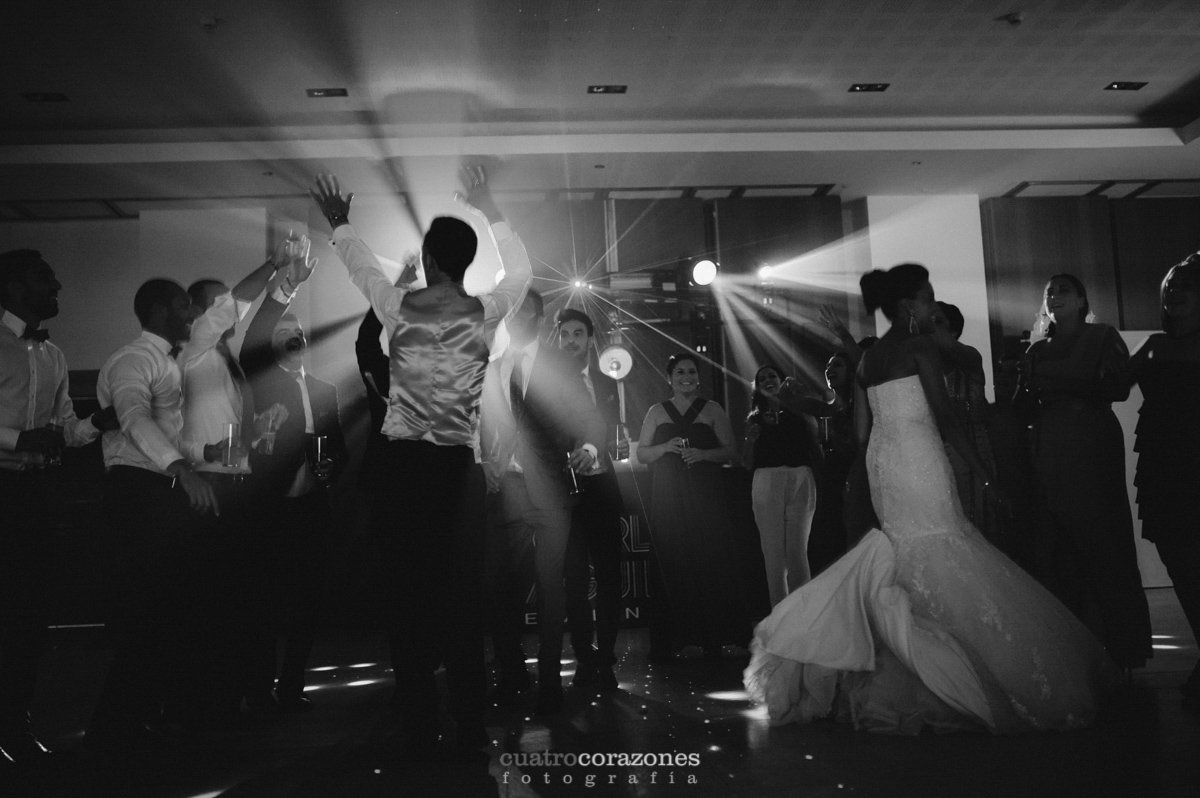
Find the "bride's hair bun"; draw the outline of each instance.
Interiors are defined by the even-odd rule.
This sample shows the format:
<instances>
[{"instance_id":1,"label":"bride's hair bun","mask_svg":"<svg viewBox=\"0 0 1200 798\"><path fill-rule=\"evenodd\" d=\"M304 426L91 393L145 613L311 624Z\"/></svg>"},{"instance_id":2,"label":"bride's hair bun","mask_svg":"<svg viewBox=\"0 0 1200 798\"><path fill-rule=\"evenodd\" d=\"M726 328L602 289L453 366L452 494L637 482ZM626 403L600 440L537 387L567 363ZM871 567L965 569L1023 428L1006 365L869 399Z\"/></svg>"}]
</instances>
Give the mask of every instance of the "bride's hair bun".
<instances>
[{"instance_id":1,"label":"bride's hair bun","mask_svg":"<svg viewBox=\"0 0 1200 798\"><path fill-rule=\"evenodd\" d=\"M873 314L877 309L889 306L890 283L887 272L877 269L864 274L860 280L860 288L863 301L868 313Z\"/></svg>"},{"instance_id":2,"label":"bride's hair bun","mask_svg":"<svg viewBox=\"0 0 1200 798\"><path fill-rule=\"evenodd\" d=\"M876 309L881 309L889 320L894 317L897 304L901 299L912 298L916 293L928 280L928 270L919 264L913 263L902 263L886 271L874 270L863 275L860 281L860 288L865 307L869 313L874 313Z\"/></svg>"}]
</instances>

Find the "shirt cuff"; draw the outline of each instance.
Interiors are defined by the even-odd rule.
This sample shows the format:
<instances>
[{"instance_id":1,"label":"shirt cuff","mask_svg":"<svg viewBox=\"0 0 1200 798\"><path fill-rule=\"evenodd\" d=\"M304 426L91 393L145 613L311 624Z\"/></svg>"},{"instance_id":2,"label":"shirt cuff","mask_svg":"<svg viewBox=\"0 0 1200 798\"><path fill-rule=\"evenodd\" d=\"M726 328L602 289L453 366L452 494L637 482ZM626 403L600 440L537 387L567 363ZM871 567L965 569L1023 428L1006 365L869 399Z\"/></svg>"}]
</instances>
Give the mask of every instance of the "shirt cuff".
<instances>
[{"instance_id":1,"label":"shirt cuff","mask_svg":"<svg viewBox=\"0 0 1200 798\"><path fill-rule=\"evenodd\" d=\"M15 451L20 434L20 430L13 428L0 428L0 449L6 450Z\"/></svg>"},{"instance_id":2,"label":"shirt cuff","mask_svg":"<svg viewBox=\"0 0 1200 798\"><path fill-rule=\"evenodd\" d=\"M282 285L280 285L272 293L271 298L275 301L285 306L289 305L294 293L290 295L283 291Z\"/></svg>"}]
</instances>

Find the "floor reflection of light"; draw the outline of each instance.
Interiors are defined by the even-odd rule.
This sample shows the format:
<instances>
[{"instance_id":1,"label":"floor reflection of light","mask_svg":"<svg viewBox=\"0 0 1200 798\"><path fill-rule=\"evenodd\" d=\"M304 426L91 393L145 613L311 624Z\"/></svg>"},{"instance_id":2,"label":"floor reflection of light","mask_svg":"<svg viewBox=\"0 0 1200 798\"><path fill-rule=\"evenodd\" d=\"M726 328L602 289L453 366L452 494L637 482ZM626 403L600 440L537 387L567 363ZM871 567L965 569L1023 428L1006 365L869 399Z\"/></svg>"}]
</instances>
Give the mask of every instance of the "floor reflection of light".
<instances>
[{"instance_id":1,"label":"floor reflection of light","mask_svg":"<svg viewBox=\"0 0 1200 798\"><path fill-rule=\"evenodd\" d=\"M1152 638L1157 640L1162 639L1168 640L1176 638L1175 635L1153 634Z\"/></svg>"},{"instance_id":2,"label":"floor reflection of light","mask_svg":"<svg viewBox=\"0 0 1200 798\"><path fill-rule=\"evenodd\" d=\"M351 687L365 686L375 684L383 681L378 679L366 679L362 680L359 680L348 682L344 686Z\"/></svg>"},{"instance_id":3,"label":"floor reflection of light","mask_svg":"<svg viewBox=\"0 0 1200 798\"><path fill-rule=\"evenodd\" d=\"M768 720L769 718L767 707L765 705L761 705L748 709L744 710L739 713L742 717L753 720Z\"/></svg>"},{"instance_id":4,"label":"floor reflection of light","mask_svg":"<svg viewBox=\"0 0 1200 798\"><path fill-rule=\"evenodd\" d=\"M1156 650L1179 650L1183 648L1182 646L1173 645L1165 644L1153 644L1152 648Z\"/></svg>"},{"instance_id":5,"label":"floor reflection of light","mask_svg":"<svg viewBox=\"0 0 1200 798\"><path fill-rule=\"evenodd\" d=\"M304 687L304 692L310 692L322 689L327 685L308 685Z\"/></svg>"},{"instance_id":6,"label":"floor reflection of light","mask_svg":"<svg viewBox=\"0 0 1200 798\"><path fill-rule=\"evenodd\" d=\"M368 662L366 663L361 663L353 664L346 667L354 669L366 668L375 667L378 663Z\"/></svg>"},{"instance_id":7,"label":"floor reflection of light","mask_svg":"<svg viewBox=\"0 0 1200 798\"><path fill-rule=\"evenodd\" d=\"M224 789L220 789L214 791L202 793L187 797L190 798L216 798L222 794L227 790Z\"/></svg>"},{"instance_id":8,"label":"floor reflection of light","mask_svg":"<svg viewBox=\"0 0 1200 798\"><path fill-rule=\"evenodd\" d=\"M706 698L722 701L750 701L749 696L747 692L740 690L733 690L729 691L722 691L712 692L705 694Z\"/></svg>"},{"instance_id":9,"label":"floor reflection of light","mask_svg":"<svg viewBox=\"0 0 1200 798\"><path fill-rule=\"evenodd\" d=\"M337 670L337 666L321 666L308 669L311 672L324 672Z\"/></svg>"}]
</instances>

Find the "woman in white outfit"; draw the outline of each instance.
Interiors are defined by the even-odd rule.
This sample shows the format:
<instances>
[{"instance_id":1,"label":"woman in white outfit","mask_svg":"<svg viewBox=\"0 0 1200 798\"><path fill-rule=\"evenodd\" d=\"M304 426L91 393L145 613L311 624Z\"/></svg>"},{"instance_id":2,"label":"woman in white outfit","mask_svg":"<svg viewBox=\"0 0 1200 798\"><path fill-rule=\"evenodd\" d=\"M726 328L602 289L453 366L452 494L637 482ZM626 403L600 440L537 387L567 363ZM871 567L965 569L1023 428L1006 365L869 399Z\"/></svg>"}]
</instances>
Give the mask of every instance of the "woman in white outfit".
<instances>
[{"instance_id":1,"label":"woman in white outfit","mask_svg":"<svg viewBox=\"0 0 1200 798\"><path fill-rule=\"evenodd\" d=\"M752 505L764 559L769 597L773 607L789 593L809 581L810 571L807 550L817 499L815 471L819 458L812 421L799 407L798 386L793 378L784 379L775 365L761 365L755 375L752 409L746 420L744 463L753 471Z\"/></svg>"}]
</instances>

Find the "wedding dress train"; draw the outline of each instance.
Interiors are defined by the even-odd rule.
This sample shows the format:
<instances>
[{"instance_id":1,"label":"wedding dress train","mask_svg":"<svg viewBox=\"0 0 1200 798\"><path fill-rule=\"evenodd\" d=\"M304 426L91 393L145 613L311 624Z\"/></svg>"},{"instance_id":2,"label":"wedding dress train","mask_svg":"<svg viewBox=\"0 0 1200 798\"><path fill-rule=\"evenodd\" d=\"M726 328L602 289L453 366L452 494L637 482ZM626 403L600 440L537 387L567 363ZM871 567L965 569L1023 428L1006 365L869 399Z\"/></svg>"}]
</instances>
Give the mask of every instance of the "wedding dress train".
<instances>
[{"instance_id":1,"label":"wedding dress train","mask_svg":"<svg viewBox=\"0 0 1200 798\"><path fill-rule=\"evenodd\" d=\"M955 493L953 474L919 378L915 375L872 386L867 392L874 420L866 456L872 500L883 530L871 530L859 544L811 582L786 597L756 629L745 685L753 698L766 704L772 723L803 722L835 714L863 729L898 733L983 728L999 733L1076 728L1092 721L1101 695L1119 674L1092 634L1050 593L984 539L966 520Z\"/></svg>"}]
</instances>

